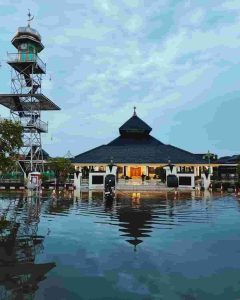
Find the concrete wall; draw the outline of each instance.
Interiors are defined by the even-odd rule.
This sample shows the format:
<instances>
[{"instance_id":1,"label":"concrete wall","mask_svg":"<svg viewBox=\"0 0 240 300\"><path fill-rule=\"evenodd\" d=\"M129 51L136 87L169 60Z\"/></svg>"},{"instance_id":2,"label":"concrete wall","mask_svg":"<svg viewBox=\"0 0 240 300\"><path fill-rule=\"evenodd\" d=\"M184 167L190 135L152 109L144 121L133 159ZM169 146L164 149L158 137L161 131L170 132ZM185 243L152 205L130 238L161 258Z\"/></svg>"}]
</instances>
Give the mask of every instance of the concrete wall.
<instances>
[{"instance_id":1,"label":"concrete wall","mask_svg":"<svg viewBox=\"0 0 240 300\"><path fill-rule=\"evenodd\" d=\"M180 184L181 183L181 179L180 178L184 177L191 178L191 184L189 185L187 185L179 184L180 189L181 188L185 188L189 187L190 188L194 188L195 186L195 180L194 176L195 178L194 174L178 173L177 176L179 180Z\"/></svg>"},{"instance_id":2,"label":"concrete wall","mask_svg":"<svg viewBox=\"0 0 240 300\"><path fill-rule=\"evenodd\" d=\"M106 173L104 172L90 172L89 175L89 189L102 189L104 188L104 184ZM98 180L102 182L101 183L97 183L95 182L94 184L94 180Z\"/></svg>"},{"instance_id":3,"label":"concrete wall","mask_svg":"<svg viewBox=\"0 0 240 300\"><path fill-rule=\"evenodd\" d=\"M177 167L175 166L172 167L172 172L169 166L165 166L164 168L166 171L166 179L167 181L167 176L170 175L175 175L177 176L179 181L180 181L180 178L185 177L191 178L191 184L189 185L187 185L179 184L180 189L181 188L194 188L195 186L195 180L194 176L195 177L194 173L177 173Z\"/></svg>"}]
</instances>

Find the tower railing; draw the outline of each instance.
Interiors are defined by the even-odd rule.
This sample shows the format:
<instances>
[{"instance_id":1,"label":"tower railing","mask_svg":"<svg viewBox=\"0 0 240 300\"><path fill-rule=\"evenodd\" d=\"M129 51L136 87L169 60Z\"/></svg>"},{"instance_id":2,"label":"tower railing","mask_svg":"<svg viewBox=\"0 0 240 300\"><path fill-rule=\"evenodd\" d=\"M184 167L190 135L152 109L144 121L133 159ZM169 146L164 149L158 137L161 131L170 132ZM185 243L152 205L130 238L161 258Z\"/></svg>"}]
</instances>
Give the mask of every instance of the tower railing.
<instances>
[{"instance_id":1,"label":"tower railing","mask_svg":"<svg viewBox=\"0 0 240 300\"><path fill-rule=\"evenodd\" d=\"M30 120L23 118L20 121L21 125L25 128L31 129L32 128L40 131L46 133L48 132L48 123L45 122L39 119L35 120Z\"/></svg>"},{"instance_id":2,"label":"tower railing","mask_svg":"<svg viewBox=\"0 0 240 300\"><path fill-rule=\"evenodd\" d=\"M31 62L36 63L44 72L45 74L46 70L46 65L39 57L36 53L28 52L23 52L19 53L7 53L8 59L8 63L12 63L16 62L20 63Z\"/></svg>"}]
</instances>

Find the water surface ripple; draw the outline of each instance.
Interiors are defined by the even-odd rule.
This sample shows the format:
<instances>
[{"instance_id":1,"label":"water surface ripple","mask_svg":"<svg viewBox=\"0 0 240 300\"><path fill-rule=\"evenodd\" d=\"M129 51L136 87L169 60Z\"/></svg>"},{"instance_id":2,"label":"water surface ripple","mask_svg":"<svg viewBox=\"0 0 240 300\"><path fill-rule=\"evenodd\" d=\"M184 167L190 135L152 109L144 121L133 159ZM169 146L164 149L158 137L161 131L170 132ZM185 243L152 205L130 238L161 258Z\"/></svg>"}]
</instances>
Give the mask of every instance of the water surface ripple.
<instances>
[{"instance_id":1,"label":"water surface ripple","mask_svg":"<svg viewBox=\"0 0 240 300\"><path fill-rule=\"evenodd\" d=\"M106 201L100 192L83 192L78 194L69 193L55 198L48 196L41 198L30 198L22 194L1 195L0 200L0 300L17 299L65 299L70 300L81 299L85 300L116 299L127 300L176 299L240 299L240 210L239 199L233 195L213 195L207 192L198 194L193 192L181 194L178 198L170 194L141 194L139 198L133 198L127 193L119 193L114 201Z\"/></svg>"}]
</instances>

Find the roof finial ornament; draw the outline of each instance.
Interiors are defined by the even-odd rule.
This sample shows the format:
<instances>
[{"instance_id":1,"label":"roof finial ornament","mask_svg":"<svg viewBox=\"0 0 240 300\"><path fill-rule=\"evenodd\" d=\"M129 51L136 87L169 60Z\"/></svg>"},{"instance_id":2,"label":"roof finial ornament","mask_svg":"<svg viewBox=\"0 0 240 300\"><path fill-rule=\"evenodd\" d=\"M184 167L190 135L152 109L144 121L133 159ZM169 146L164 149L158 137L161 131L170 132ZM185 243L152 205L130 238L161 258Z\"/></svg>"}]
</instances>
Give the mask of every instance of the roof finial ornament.
<instances>
[{"instance_id":1,"label":"roof finial ornament","mask_svg":"<svg viewBox=\"0 0 240 300\"><path fill-rule=\"evenodd\" d=\"M134 108L134 111L133 116L134 116L138 115L136 113L136 106L132 107Z\"/></svg>"},{"instance_id":2,"label":"roof finial ornament","mask_svg":"<svg viewBox=\"0 0 240 300\"><path fill-rule=\"evenodd\" d=\"M30 27L30 23L34 18L35 17L31 15L30 9L28 9L28 27Z\"/></svg>"}]
</instances>

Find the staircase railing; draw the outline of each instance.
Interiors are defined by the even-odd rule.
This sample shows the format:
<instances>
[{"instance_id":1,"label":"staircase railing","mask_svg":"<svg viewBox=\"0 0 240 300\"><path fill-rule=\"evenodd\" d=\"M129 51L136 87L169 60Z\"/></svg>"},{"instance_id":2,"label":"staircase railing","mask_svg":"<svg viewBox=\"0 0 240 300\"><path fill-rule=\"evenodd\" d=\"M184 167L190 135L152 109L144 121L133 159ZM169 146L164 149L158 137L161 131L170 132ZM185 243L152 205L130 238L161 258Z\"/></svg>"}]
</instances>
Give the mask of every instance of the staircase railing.
<instances>
[{"instance_id":1,"label":"staircase railing","mask_svg":"<svg viewBox=\"0 0 240 300\"><path fill-rule=\"evenodd\" d=\"M46 65L39 57L36 53L26 52L21 52L19 53L7 53L8 58L8 62L35 62L45 73L46 71Z\"/></svg>"},{"instance_id":2,"label":"staircase railing","mask_svg":"<svg viewBox=\"0 0 240 300\"><path fill-rule=\"evenodd\" d=\"M48 123L45 122L38 119L36 120L32 120L21 119L21 125L25 128L35 128L39 130L41 130L41 131L46 133L48 130Z\"/></svg>"}]
</instances>

